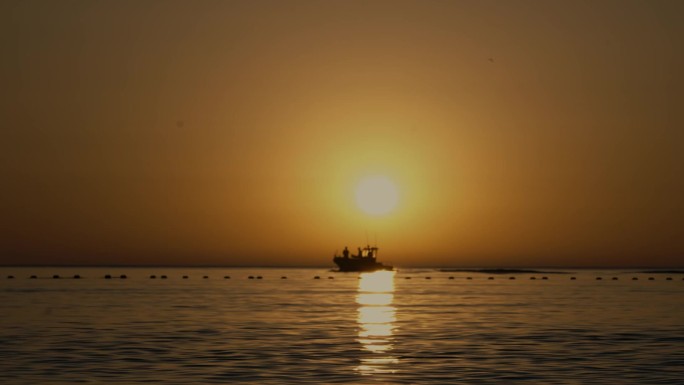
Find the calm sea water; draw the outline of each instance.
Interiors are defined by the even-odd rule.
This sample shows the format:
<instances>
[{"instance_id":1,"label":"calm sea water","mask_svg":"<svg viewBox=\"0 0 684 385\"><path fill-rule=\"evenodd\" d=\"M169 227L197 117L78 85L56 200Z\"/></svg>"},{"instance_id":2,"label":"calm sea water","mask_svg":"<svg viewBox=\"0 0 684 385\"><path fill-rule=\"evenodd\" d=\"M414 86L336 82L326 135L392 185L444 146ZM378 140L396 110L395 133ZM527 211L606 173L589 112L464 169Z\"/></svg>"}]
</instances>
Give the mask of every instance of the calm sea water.
<instances>
[{"instance_id":1,"label":"calm sea water","mask_svg":"<svg viewBox=\"0 0 684 385\"><path fill-rule=\"evenodd\" d=\"M355 383L494 384L517 383L556 384L684 384L684 284L683 275L645 274L627 271L580 271L569 275L541 274L495 275L439 272L432 270L405 270L367 274L343 274L321 269L271 269L1 268L0 283L0 383L17 384L90 382L95 383L248 383L271 384L308 383Z\"/></svg>"}]
</instances>

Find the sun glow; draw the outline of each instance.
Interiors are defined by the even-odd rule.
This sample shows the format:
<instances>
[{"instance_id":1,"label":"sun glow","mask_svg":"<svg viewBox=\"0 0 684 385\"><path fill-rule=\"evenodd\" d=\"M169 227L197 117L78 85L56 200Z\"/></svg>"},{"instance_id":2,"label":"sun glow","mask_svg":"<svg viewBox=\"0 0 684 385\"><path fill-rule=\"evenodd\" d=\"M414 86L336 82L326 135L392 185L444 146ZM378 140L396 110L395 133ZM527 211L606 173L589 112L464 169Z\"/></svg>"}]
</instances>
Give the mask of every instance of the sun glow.
<instances>
[{"instance_id":1,"label":"sun glow","mask_svg":"<svg viewBox=\"0 0 684 385\"><path fill-rule=\"evenodd\" d=\"M381 216L391 213L396 207L399 202L399 192L397 187L393 181L387 177L381 175L379 176L368 176L361 180L357 186L355 192L356 202L359 208L366 213L373 216Z\"/></svg>"}]
</instances>

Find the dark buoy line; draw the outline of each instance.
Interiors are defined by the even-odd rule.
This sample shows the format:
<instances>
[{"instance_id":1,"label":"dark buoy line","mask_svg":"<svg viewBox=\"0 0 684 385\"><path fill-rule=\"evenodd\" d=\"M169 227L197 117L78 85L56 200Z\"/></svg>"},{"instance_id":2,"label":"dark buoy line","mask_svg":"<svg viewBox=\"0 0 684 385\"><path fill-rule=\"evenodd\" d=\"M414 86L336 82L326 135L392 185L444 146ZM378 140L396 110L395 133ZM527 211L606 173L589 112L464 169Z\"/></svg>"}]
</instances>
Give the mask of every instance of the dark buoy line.
<instances>
[{"instance_id":1,"label":"dark buoy line","mask_svg":"<svg viewBox=\"0 0 684 385\"><path fill-rule=\"evenodd\" d=\"M79 274L75 274L71 276L63 277L58 274L54 274L50 277L54 279L68 278L77 279L85 278ZM452 276L440 276L436 278L445 278L449 280L454 280L464 278L468 280L476 279L471 276L462 277ZM128 278L126 274L122 274L113 278L112 274L107 274L101 277L107 279L115 278L124 279ZM159 275L151 274L148 279L168 279L167 275ZM547 276L538 277L534 276L529 276L529 280L550 280ZM314 276L313 279L319 280L323 278L330 280L334 280L335 276ZM262 275L256 276L251 275L246 278L251 280L255 279L260 280L264 279ZM619 281L621 277L615 276L608 277L605 280ZM679 279L677 277L667 276L663 280L671 281ZM601 281L605 278L601 276L595 276L595 281ZM652 281L658 280L653 276L643 278ZM517 276L512 275L507 277L510 280L517 280ZM637 276L632 276L630 280L637 281L641 278ZM15 275L6 275L6 279L15 279ZM28 279L38 279L38 275L30 275ZM495 280L496 276L487 276L486 280ZM574 281L579 279L577 276L570 276L569 279ZM424 280L432 280L433 276L424 276ZM405 281L414 278L409 276L404 276ZM189 279L189 275L182 275L182 279ZM286 276L280 276L281 281L289 278ZM225 275L222 279L231 279L231 276ZM205 274L202 279L208 279L211 277ZM360 274L356 279L361 279ZM505 280L506 277L499 277ZM626 280L630 277L624 277ZM684 281L684 276L681 280Z\"/></svg>"}]
</instances>

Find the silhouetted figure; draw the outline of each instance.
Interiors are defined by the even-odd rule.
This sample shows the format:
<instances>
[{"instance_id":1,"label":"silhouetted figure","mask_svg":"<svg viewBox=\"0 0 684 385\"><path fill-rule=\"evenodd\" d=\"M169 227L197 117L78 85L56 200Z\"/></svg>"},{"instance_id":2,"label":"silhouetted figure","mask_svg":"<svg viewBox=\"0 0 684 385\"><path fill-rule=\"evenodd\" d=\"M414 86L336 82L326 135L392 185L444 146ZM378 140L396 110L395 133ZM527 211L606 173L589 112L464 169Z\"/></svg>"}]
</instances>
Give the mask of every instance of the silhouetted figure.
<instances>
[{"instance_id":1,"label":"silhouetted figure","mask_svg":"<svg viewBox=\"0 0 684 385\"><path fill-rule=\"evenodd\" d=\"M359 246L357 249L358 249L358 253L357 258L361 258L362 256L362 250Z\"/></svg>"},{"instance_id":2,"label":"silhouetted figure","mask_svg":"<svg viewBox=\"0 0 684 385\"><path fill-rule=\"evenodd\" d=\"M343 257L346 259L350 258L349 257L349 253L350 253L347 246L346 245L343 251Z\"/></svg>"}]
</instances>

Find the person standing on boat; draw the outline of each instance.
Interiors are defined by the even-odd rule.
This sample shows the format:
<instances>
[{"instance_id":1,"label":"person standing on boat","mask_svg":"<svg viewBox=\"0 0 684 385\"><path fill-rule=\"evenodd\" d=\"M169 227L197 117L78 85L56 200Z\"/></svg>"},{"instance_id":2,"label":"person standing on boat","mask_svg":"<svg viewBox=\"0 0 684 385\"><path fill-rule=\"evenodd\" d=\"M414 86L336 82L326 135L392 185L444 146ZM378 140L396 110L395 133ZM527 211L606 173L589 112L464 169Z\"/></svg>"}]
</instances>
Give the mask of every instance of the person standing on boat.
<instances>
[{"instance_id":1,"label":"person standing on boat","mask_svg":"<svg viewBox=\"0 0 684 385\"><path fill-rule=\"evenodd\" d=\"M349 251L346 245L343 251L343 257L346 259L350 258L349 257Z\"/></svg>"}]
</instances>

